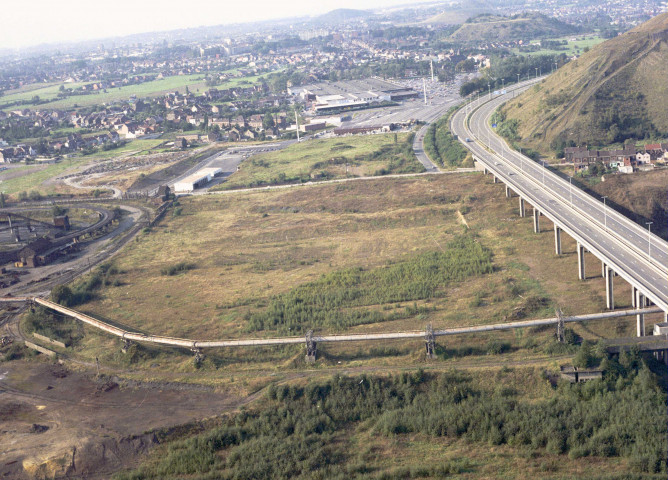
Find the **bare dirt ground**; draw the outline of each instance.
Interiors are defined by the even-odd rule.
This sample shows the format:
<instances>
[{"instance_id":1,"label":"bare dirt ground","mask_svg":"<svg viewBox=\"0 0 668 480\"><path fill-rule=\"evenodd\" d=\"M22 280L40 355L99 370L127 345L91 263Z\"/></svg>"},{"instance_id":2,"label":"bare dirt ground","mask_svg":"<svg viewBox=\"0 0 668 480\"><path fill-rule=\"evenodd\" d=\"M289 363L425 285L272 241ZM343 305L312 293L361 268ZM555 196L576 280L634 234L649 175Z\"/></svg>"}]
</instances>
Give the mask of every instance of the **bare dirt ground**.
<instances>
[{"instance_id":1,"label":"bare dirt ground","mask_svg":"<svg viewBox=\"0 0 668 480\"><path fill-rule=\"evenodd\" d=\"M27 478L108 478L111 472L131 465L159 439L153 434L144 432L185 424L233 410L254 399L254 395L244 398L205 388L187 388L179 385L157 384L130 386L107 377L96 378L95 374L74 372L59 364L42 358L30 361L16 361L0 364L0 445L0 478L22 479Z\"/></svg>"}]
</instances>

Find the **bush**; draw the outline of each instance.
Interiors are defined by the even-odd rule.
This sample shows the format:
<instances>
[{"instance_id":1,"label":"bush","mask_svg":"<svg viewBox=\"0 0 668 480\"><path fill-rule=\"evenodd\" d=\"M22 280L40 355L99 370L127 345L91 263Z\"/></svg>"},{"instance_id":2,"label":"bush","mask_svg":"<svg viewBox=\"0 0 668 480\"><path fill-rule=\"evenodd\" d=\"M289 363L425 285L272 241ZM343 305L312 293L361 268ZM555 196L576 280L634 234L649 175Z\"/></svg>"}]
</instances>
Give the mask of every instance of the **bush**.
<instances>
[{"instance_id":1,"label":"bush","mask_svg":"<svg viewBox=\"0 0 668 480\"><path fill-rule=\"evenodd\" d=\"M473 276L492 272L492 253L471 235L462 235L449 242L445 251L427 252L398 263L370 270L351 268L330 273L318 280L301 285L283 294L272 297L266 311L249 313L246 318L249 331L270 329L293 334L319 325L337 329L351 326L397 319L428 312L422 307L407 308L404 315L397 311L385 314L375 309L359 308L374 305L422 300L441 295L440 290L445 285Z\"/></svg>"},{"instance_id":2,"label":"bush","mask_svg":"<svg viewBox=\"0 0 668 480\"><path fill-rule=\"evenodd\" d=\"M21 343L15 342L8 348L4 355L4 361L10 361L15 360L23 358L26 353L26 347Z\"/></svg>"},{"instance_id":3,"label":"bush","mask_svg":"<svg viewBox=\"0 0 668 480\"><path fill-rule=\"evenodd\" d=\"M29 192L28 196L30 200L35 201L39 201L43 198L40 192L33 190Z\"/></svg>"},{"instance_id":4,"label":"bush","mask_svg":"<svg viewBox=\"0 0 668 480\"><path fill-rule=\"evenodd\" d=\"M173 276L196 268L196 264L192 263L184 262L180 262L174 265L163 267L161 270L162 275Z\"/></svg>"},{"instance_id":5,"label":"bush","mask_svg":"<svg viewBox=\"0 0 668 480\"><path fill-rule=\"evenodd\" d=\"M51 300L54 302L67 307L71 305L73 296L73 292L68 286L64 285L56 285L51 292Z\"/></svg>"}]
</instances>

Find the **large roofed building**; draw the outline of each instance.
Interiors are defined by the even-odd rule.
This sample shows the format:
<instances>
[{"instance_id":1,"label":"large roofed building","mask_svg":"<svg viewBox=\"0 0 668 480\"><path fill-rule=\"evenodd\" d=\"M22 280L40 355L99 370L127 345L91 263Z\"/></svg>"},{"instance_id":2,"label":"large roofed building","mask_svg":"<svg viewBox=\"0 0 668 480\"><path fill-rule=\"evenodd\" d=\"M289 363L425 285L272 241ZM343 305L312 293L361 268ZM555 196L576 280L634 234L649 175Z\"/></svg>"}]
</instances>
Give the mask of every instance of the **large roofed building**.
<instances>
[{"instance_id":1,"label":"large roofed building","mask_svg":"<svg viewBox=\"0 0 668 480\"><path fill-rule=\"evenodd\" d=\"M205 185L212 180L214 176L222 172L222 168L204 168L188 176L174 184L174 191L178 193L190 192Z\"/></svg>"},{"instance_id":2,"label":"large roofed building","mask_svg":"<svg viewBox=\"0 0 668 480\"><path fill-rule=\"evenodd\" d=\"M387 101L397 101L418 97L419 93L412 89L400 86L384 80L373 78L332 82L323 82L291 88L288 90L290 94L299 95L306 101L312 102L314 113L319 114L335 113L350 110L369 108L372 104Z\"/></svg>"}]
</instances>

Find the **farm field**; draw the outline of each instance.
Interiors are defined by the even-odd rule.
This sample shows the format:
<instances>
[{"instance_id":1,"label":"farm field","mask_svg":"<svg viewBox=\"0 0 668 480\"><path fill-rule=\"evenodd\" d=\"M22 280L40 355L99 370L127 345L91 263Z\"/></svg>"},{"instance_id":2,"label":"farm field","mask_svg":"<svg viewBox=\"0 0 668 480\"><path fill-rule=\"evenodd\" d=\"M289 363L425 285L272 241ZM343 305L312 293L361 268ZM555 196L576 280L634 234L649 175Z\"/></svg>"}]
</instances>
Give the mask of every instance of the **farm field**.
<instances>
[{"instance_id":1,"label":"farm field","mask_svg":"<svg viewBox=\"0 0 668 480\"><path fill-rule=\"evenodd\" d=\"M411 134L404 133L390 134L360 135L348 137L306 140L277 151L258 154L243 163L240 170L216 189L229 189L309 181L313 179L324 180L357 176L381 175L391 173L404 173L421 172L425 170L415 157L412 148Z\"/></svg>"},{"instance_id":2,"label":"farm field","mask_svg":"<svg viewBox=\"0 0 668 480\"><path fill-rule=\"evenodd\" d=\"M543 234L533 234L530 220L517 218L515 201L506 201L502 190L481 179L477 173L405 179L385 179L273 191L186 198L165 219L124 251L104 273L95 271L72 288L93 294L91 300L75 308L142 332L198 339L300 335L312 327L319 333L422 330L431 322L435 329L552 316L557 305L567 314L602 312L605 306L600 264L588 256L586 283L577 281L573 240L564 237L564 256L554 256L550 223L543 219ZM205 381L219 369L293 368L303 362L303 346L207 352L201 369L194 366L189 352L135 345L132 355L120 354L120 341L85 327L86 335L73 347L78 356L134 367L154 365L150 372L136 371L138 377L157 375L164 368L185 381ZM444 361L470 355L507 351L508 358L520 360L549 346L555 333L550 329L519 331L443 340L439 356ZM396 342L374 345L321 345L322 365L347 364L390 365L405 361L424 362L422 342ZM633 335L634 319L572 326L579 336L594 340L603 337ZM450 255L462 246L476 251L473 263L449 263ZM630 305L630 288L622 282L616 282L617 306ZM395 289L391 279L408 288ZM376 285L388 285L379 292Z\"/></svg>"},{"instance_id":3,"label":"farm field","mask_svg":"<svg viewBox=\"0 0 668 480\"><path fill-rule=\"evenodd\" d=\"M566 40L568 43L564 45L564 49L556 49L542 48L536 51L527 51L516 48L511 49L512 53L531 56L536 55L554 55L565 54L568 56L579 55L583 52L585 48L591 48L605 41L606 39L597 35L573 35L553 40L560 41ZM539 42L535 41L534 42L530 42L530 44L536 44Z\"/></svg>"}]
</instances>

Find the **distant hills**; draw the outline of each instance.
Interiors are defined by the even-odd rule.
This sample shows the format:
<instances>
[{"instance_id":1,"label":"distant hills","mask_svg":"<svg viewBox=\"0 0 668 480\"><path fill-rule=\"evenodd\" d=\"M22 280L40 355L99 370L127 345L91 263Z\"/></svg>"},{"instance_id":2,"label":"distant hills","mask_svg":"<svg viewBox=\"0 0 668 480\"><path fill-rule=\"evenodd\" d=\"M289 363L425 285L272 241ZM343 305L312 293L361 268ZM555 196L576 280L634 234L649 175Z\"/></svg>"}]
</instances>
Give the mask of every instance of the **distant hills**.
<instances>
[{"instance_id":1,"label":"distant hills","mask_svg":"<svg viewBox=\"0 0 668 480\"><path fill-rule=\"evenodd\" d=\"M538 13L525 13L509 17L490 14L482 14L469 19L449 37L451 41L465 43L472 43L536 39L537 38L551 38L569 35L579 32L578 28L554 18Z\"/></svg>"},{"instance_id":2,"label":"distant hills","mask_svg":"<svg viewBox=\"0 0 668 480\"><path fill-rule=\"evenodd\" d=\"M437 25L459 25L464 23L471 18L491 11L484 2L472 1L463 6L452 5L439 14L429 18L421 22L422 24Z\"/></svg>"},{"instance_id":3,"label":"distant hills","mask_svg":"<svg viewBox=\"0 0 668 480\"><path fill-rule=\"evenodd\" d=\"M503 109L509 119L519 120L518 135L524 139L522 143L544 153L558 151L568 145L604 146L626 140L668 135L668 12L657 16L628 32L598 45L558 70L539 85L510 101Z\"/></svg>"},{"instance_id":4,"label":"distant hills","mask_svg":"<svg viewBox=\"0 0 668 480\"><path fill-rule=\"evenodd\" d=\"M374 13L366 10L348 9L342 8L340 9L336 9L314 18L312 23L333 24L339 24L347 21L371 17Z\"/></svg>"}]
</instances>

